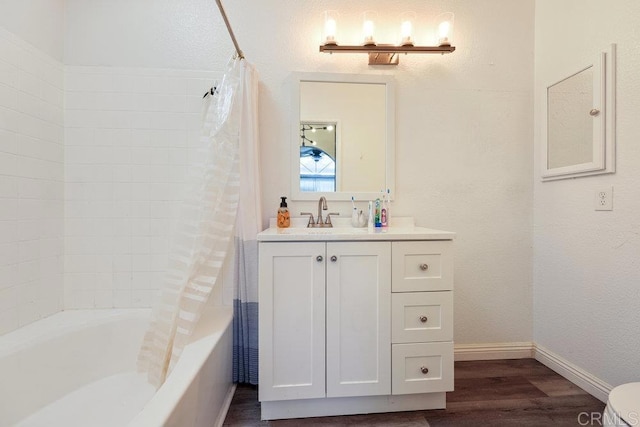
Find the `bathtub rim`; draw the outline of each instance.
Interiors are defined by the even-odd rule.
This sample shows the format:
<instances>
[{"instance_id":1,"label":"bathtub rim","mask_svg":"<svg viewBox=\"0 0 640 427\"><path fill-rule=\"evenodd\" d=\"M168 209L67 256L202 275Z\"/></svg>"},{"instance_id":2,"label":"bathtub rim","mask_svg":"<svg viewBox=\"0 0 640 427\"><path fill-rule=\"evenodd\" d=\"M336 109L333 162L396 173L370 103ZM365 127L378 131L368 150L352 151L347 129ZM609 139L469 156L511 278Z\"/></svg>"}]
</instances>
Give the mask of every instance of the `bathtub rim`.
<instances>
[{"instance_id":1,"label":"bathtub rim","mask_svg":"<svg viewBox=\"0 0 640 427\"><path fill-rule=\"evenodd\" d=\"M0 336L0 359L16 353L35 345L59 338L77 331L123 319L134 317L149 321L151 314L151 308L133 308L111 309L73 309L61 311Z\"/></svg>"},{"instance_id":2,"label":"bathtub rim","mask_svg":"<svg viewBox=\"0 0 640 427\"><path fill-rule=\"evenodd\" d=\"M233 317L233 306L222 305L208 308L202 316L189 344L185 346L179 360L165 382L141 411L128 425L128 427L146 427L152 425L163 426L174 412L180 402L180 397L184 395L197 376L209 356L214 350L216 346L226 332L231 332ZM216 422L220 424L224 419L234 393L236 385L232 384L227 393L221 413ZM212 332L206 326L211 324Z\"/></svg>"}]
</instances>

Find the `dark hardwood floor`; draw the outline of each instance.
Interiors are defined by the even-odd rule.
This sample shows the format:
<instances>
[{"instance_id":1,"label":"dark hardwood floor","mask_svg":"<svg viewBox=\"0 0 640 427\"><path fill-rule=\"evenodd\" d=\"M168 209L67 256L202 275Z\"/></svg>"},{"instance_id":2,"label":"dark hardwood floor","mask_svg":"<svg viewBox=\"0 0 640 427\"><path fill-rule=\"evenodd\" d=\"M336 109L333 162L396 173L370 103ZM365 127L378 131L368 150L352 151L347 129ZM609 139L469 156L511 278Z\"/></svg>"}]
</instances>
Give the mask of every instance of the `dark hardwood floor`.
<instances>
[{"instance_id":1,"label":"dark hardwood floor","mask_svg":"<svg viewBox=\"0 0 640 427\"><path fill-rule=\"evenodd\" d=\"M269 421L260 421L260 404L257 400L257 387L239 384L227 415L224 425L233 427L246 426L295 427L330 426L416 427L463 426L513 426L524 427L598 425L585 423L589 419L587 414L604 411L604 404L567 380L533 359L455 362L455 391L447 394L447 410L437 410L346 416Z\"/></svg>"}]
</instances>

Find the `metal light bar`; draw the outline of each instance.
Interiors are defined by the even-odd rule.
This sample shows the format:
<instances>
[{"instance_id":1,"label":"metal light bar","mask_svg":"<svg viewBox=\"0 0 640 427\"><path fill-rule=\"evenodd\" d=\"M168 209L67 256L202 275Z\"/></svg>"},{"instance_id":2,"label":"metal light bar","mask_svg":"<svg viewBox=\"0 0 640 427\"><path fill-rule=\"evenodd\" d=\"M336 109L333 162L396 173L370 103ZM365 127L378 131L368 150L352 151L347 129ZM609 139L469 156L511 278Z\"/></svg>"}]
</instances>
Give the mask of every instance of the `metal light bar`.
<instances>
[{"instance_id":1,"label":"metal light bar","mask_svg":"<svg viewBox=\"0 0 640 427\"><path fill-rule=\"evenodd\" d=\"M328 44L319 46L319 51L327 53L369 53L369 65L397 65L399 62L399 54L417 53L432 54L446 54L454 52L456 48L450 45L438 46L416 46L408 45L404 46L386 45L345 45Z\"/></svg>"},{"instance_id":2,"label":"metal light bar","mask_svg":"<svg viewBox=\"0 0 640 427\"><path fill-rule=\"evenodd\" d=\"M337 53L439 53L444 54L453 52L456 48L453 46L414 46L376 45L356 45L352 46L340 45L320 45L319 50L320 52Z\"/></svg>"}]
</instances>

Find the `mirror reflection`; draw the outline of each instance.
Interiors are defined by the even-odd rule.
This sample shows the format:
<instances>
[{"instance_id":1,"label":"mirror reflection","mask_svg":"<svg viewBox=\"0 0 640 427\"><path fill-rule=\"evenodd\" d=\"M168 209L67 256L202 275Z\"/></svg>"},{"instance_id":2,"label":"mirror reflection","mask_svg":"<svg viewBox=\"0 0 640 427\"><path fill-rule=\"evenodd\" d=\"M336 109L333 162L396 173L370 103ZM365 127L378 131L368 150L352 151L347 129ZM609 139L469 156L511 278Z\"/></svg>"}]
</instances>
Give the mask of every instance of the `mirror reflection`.
<instances>
[{"instance_id":1,"label":"mirror reflection","mask_svg":"<svg viewBox=\"0 0 640 427\"><path fill-rule=\"evenodd\" d=\"M549 87L547 96L548 104L548 142L547 168L551 169L593 162L593 118L590 114L594 104L593 87L593 67L591 66L586 69L567 78Z\"/></svg>"},{"instance_id":2,"label":"mirror reflection","mask_svg":"<svg viewBox=\"0 0 640 427\"><path fill-rule=\"evenodd\" d=\"M321 192L336 192L336 123L308 123L302 122L300 128L300 191Z\"/></svg>"},{"instance_id":3,"label":"mirror reflection","mask_svg":"<svg viewBox=\"0 0 640 427\"><path fill-rule=\"evenodd\" d=\"M374 76L303 73L298 73L294 91L294 110L296 121L295 153L296 161L292 176L292 187L294 200L314 200L319 194L335 200L348 200L353 196L365 199L388 188L393 192L393 115L386 114L394 105L391 77Z\"/></svg>"}]
</instances>

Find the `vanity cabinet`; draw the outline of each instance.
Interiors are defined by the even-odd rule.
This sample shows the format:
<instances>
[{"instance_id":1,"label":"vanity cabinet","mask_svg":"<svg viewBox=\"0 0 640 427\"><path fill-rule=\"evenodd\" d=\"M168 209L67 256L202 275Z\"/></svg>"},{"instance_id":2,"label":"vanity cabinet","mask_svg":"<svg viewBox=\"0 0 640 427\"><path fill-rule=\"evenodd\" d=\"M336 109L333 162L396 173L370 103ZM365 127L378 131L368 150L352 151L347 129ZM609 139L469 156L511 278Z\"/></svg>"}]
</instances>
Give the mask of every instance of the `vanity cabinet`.
<instances>
[{"instance_id":1,"label":"vanity cabinet","mask_svg":"<svg viewBox=\"0 0 640 427\"><path fill-rule=\"evenodd\" d=\"M390 353L388 344L391 338L390 311L388 297L391 287L390 242L372 242L366 245L352 242L331 242L279 243L260 243L260 401L314 398L376 395L386 395L391 393Z\"/></svg>"},{"instance_id":2,"label":"vanity cabinet","mask_svg":"<svg viewBox=\"0 0 640 427\"><path fill-rule=\"evenodd\" d=\"M392 242L393 252L392 262L393 282L391 298L392 308L392 394L396 395L405 394L453 391L453 266L450 241L429 241L411 242Z\"/></svg>"},{"instance_id":3,"label":"vanity cabinet","mask_svg":"<svg viewBox=\"0 0 640 427\"><path fill-rule=\"evenodd\" d=\"M437 240L427 240L432 235L421 229L394 233L390 227L388 234L347 234L338 238L330 235L322 241L322 234L293 235L290 240L275 232L259 234L259 399L262 403L262 418L271 419L445 408L447 391L453 390L453 294L452 233L431 231Z\"/></svg>"},{"instance_id":4,"label":"vanity cabinet","mask_svg":"<svg viewBox=\"0 0 640 427\"><path fill-rule=\"evenodd\" d=\"M325 243L309 242L301 243L259 243L259 397L261 401L317 398L325 396L325 280L326 276L325 261Z\"/></svg>"}]
</instances>

